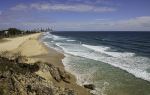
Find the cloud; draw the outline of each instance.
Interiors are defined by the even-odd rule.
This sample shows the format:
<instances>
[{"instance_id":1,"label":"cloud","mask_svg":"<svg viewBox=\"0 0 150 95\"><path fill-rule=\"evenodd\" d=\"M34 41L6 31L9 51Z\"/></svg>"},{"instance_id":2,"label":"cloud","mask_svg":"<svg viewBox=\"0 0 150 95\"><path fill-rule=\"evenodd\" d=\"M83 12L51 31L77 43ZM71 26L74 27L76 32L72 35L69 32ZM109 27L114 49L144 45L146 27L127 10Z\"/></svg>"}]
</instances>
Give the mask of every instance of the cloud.
<instances>
[{"instance_id":1,"label":"cloud","mask_svg":"<svg viewBox=\"0 0 150 95\"><path fill-rule=\"evenodd\" d=\"M28 14L28 11L24 11L26 10L30 10L49 11L55 11L82 12L109 12L116 11L117 9L109 7L103 6L98 6L87 4L62 4L58 3L58 5L55 1L55 3L34 3L26 5L24 4L20 4L15 6L11 8L7 14L5 12L1 13L1 11L0 10L0 15L3 15L1 16L0 17L0 27L4 26L11 27L15 27L15 26L20 28L20 27L28 29L28 28L32 28L47 27L51 25L56 27L57 30L102 30L100 31L107 30L113 31L118 30L135 30L133 31L140 30L138 31L150 30L150 16L135 17L135 18L120 20L115 20L107 18L96 18L93 20L89 20L91 19L84 21L86 20L74 21L67 21L67 18L66 21L61 20L45 22L47 20L51 18L43 18L42 16L36 17L31 14ZM19 11L23 11L23 13L17 12ZM42 21L37 21L37 20L41 20ZM46 20L43 20L44 19Z\"/></svg>"},{"instance_id":2,"label":"cloud","mask_svg":"<svg viewBox=\"0 0 150 95\"><path fill-rule=\"evenodd\" d=\"M120 21L117 22L116 25L121 25L125 27L125 26L130 27L128 26L133 27L133 26L140 27L150 27L150 16L143 16L141 17L137 17L132 19Z\"/></svg>"},{"instance_id":3,"label":"cloud","mask_svg":"<svg viewBox=\"0 0 150 95\"><path fill-rule=\"evenodd\" d=\"M0 15L2 15L2 11L0 11Z\"/></svg>"},{"instance_id":4,"label":"cloud","mask_svg":"<svg viewBox=\"0 0 150 95\"><path fill-rule=\"evenodd\" d=\"M66 3L79 4L83 4L96 5L112 5L112 2L109 0L66 0Z\"/></svg>"},{"instance_id":5,"label":"cloud","mask_svg":"<svg viewBox=\"0 0 150 95\"><path fill-rule=\"evenodd\" d=\"M17 11L23 11L28 9L28 6L23 4L19 4L11 8L10 9L10 10Z\"/></svg>"},{"instance_id":6,"label":"cloud","mask_svg":"<svg viewBox=\"0 0 150 95\"><path fill-rule=\"evenodd\" d=\"M66 11L81 12L89 12L87 11L96 12L103 12L114 11L117 9L106 7L98 7L89 5L79 4L72 5L60 4L53 4L55 5L47 4L32 4L31 7L39 10L54 11Z\"/></svg>"},{"instance_id":7,"label":"cloud","mask_svg":"<svg viewBox=\"0 0 150 95\"><path fill-rule=\"evenodd\" d=\"M61 30L61 28L65 27L66 30L91 30L106 31L150 31L150 16L143 16L141 17L137 17L125 20L119 20L115 21L108 19L96 19L92 21L85 21L87 22L83 21L85 22L80 21L74 22L67 22L55 23L54 25Z\"/></svg>"},{"instance_id":8,"label":"cloud","mask_svg":"<svg viewBox=\"0 0 150 95\"><path fill-rule=\"evenodd\" d=\"M143 17L138 17L130 19L125 20L121 20L115 21L108 19L103 19L99 18L94 20L84 21L67 21L61 22L63 21L55 22L27 22L19 23L18 22L17 27L23 27L24 29L28 29L44 27L46 28L49 27L54 26L56 30L75 30L80 31L84 30L85 32L85 30L94 31L94 30L101 31L149 31L150 29L150 16L141 16Z\"/></svg>"},{"instance_id":9,"label":"cloud","mask_svg":"<svg viewBox=\"0 0 150 95\"><path fill-rule=\"evenodd\" d=\"M85 4L59 4L43 3L33 3L29 5L25 5L21 4L17 5L16 6L11 8L11 10L18 11L26 10L31 9L33 9L43 11L62 11L77 12L112 12L117 10L116 8L104 6L97 6Z\"/></svg>"}]
</instances>

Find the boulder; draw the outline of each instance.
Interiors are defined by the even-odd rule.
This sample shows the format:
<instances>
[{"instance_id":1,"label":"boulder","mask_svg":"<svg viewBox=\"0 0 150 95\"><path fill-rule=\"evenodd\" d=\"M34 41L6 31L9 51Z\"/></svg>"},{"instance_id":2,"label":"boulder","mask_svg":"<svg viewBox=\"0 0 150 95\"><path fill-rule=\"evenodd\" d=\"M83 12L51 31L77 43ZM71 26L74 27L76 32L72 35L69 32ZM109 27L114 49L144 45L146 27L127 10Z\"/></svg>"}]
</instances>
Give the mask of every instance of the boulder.
<instances>
[{"instance_id":1,"label":"boulder","mask_svg":"<svg viewBox=\"0 0 150 95\"><path fill-rule=\"evenodd\" d=\"M85 84L84 87L90 89L90 90L94 90L95 88L96 87L92 84Z\"/></svg>"},{"instance_id":2,"label":"boulder","mask_svg":"<svg viewBox=\"0 0 150 95\"><path fill-rule=\"evenodd\" d=\"M64 82L69 83L70 83L70 78L69 74L68 74L63 70L62 70L59 68L57 68L60 76Z\"/></svg>"},{"instance_id":3,"label":"boulder","mask_svg":"<svg viewBox=\"0 0 150 95\"><path fill-rule=\"evenodd\" d=\"M47 65L51 68L49 70L53 78L58 82L60 82L62 79L57 68L53 65L52 64L49 64Z\"/></svg>"}]
</instances>

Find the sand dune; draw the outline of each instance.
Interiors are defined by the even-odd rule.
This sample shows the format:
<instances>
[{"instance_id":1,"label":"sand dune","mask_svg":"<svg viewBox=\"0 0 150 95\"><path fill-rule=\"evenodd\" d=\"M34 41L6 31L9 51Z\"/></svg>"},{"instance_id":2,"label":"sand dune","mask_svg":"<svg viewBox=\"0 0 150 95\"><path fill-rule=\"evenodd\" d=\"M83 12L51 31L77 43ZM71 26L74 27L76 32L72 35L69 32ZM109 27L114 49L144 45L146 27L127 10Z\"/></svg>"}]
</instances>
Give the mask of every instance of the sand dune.
<instances>
[{"instance_id":1,"label":"sand dune","mask_svg":"<svg viewBox=\"0 0 150 95\"><path fill-rule=\"evenodd\" d=\"M20 37L10 38L6 38L4 39L8 41L1 43L0 44L0 51L10 51L15 49L19 47L19 45L20 45L28 39L33 38L37 38L37 36L41 35L38 33L39 34L34 34Z\"/></svg>"}]
</instances>

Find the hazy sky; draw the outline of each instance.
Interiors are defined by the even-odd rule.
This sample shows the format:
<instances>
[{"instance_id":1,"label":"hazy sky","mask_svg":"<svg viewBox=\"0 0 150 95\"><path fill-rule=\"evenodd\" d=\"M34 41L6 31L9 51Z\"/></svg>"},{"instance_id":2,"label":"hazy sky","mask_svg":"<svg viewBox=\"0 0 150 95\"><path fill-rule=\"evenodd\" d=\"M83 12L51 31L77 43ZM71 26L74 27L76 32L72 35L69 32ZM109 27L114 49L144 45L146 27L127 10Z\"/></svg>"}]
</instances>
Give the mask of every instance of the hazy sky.
<instances>
[{"instance_id":1,"label":"hazy sky","mask_svg":"<svg viewBox=\"0 0 150 95\"><path fill-rule=\"evenodd\" d=\"M30 29L44 27L48 27L52 26L55 30L99 30L101 31L106 30L124 30L122 31L131 30L137 30L141 31L150 30L150 0L0 0L0 28L3 29L9 27L15 27L25 29Z\"/></svg>"}]
</instances>

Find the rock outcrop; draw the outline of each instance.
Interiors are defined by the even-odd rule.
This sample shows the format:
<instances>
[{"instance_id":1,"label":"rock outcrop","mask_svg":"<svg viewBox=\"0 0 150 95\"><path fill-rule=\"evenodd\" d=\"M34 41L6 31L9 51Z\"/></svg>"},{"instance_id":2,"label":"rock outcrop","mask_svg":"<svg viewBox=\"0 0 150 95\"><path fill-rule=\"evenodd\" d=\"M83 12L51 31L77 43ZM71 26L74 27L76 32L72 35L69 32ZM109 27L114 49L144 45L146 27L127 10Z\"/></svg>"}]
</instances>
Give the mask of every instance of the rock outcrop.
<instances>
[{"instance_id":1,"label":"rock outcrop","mask_svg":"<svg viewBox=\"0 0 150 95\"><path fill-rule=\"evenodd\" d=\"M94 90L95 88L96 87L92 84L85 84L84 87L90 89L90 90Z\"/></svg>"},{"instance_id":2,"label":"rock outcrop","mask_svg":"<svg viewBox=\"0 0 150 95\"><path fill-rule=\"evenodd\" d=\"M39 76L36 72L41 71L41 72L45 70L46 71L51 74L52 77L58 82L63 81L67 83L70 83L70 77L66 72L55 66L49 63L35 62L37 63L30 64L26 63L22 63L22 61L17 61L23 58L20 57L22 56L13 59L11 59L4 57L0 57L0 95L77 95L77 93L73 90L69 88L64 88L58 87L51 81L49 81L43 77Z\"/></svg>"}]
</instances>

